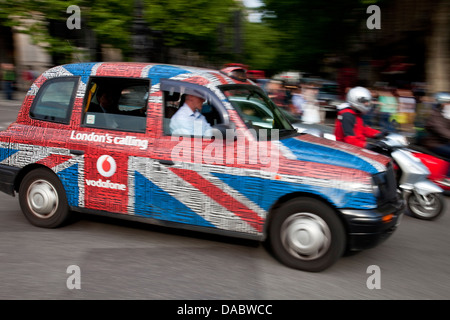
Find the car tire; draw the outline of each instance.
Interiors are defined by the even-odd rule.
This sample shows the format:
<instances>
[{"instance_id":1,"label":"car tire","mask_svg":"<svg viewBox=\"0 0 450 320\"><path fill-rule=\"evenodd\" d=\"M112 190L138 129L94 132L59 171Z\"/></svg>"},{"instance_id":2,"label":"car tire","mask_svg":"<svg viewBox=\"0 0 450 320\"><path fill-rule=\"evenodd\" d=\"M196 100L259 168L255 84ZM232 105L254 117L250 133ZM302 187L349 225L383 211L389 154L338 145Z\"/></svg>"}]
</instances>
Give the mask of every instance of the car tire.
<instances>
[{"instance_id":1,"label":"car tire","mask_svg":"<svg viewBox=\"0 0 450 320\"><path fill-rule=\"evenodd\" d=\"M336 212L324 202L311 198L298 198L289 201L280 206L273 214L269 228L268 240L272 251L276 258L282 263L291 268L312 272L319 272L325 270L336 262L343 254L345 250L346 240L345 229Z\"/></svg>"},{"instance_id":2,"label":"car tire","mask_svg":"<svg viewBox=\"0 0 450 320\"><path fill-rule=\"evenodd\" d=\"M22 211L29 222L36 226L46 228L55 228L64 224L70 216L70 212L65 191L63 186L58 177L48 169L41 168L31 171L24 176L19 188L19 201Z\"/></svg>"}]
</instances>

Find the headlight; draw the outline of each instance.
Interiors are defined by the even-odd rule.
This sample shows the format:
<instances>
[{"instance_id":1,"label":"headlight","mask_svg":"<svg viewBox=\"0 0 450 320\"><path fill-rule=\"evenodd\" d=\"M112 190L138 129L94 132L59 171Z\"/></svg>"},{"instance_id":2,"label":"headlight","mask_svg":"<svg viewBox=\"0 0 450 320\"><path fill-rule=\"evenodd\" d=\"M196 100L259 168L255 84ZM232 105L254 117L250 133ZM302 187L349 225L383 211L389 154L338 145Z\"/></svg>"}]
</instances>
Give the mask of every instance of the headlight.
<instances>
[{"instance_id":1,"label":"headlight","mask_svg":"<svg viewBox=\"0 0 450 320\"><path fill-rule=\"evenodd\" d=\"M400 143L406 146L410 144L409 143L406 137L405 136L401 136L401 134L398 138Z\"/></svg>"},{"instance_id":2,"label":"headlight","mask_svg":"<svg viewBox=\"0 0 450 320\"><path fill-rule=\"evenodd\" d=\"M394 133L390 133L386 138L387 144L392 147L400 147L409 145L409 143L406 137L402 135Z\"/></svg>"},{"instance_id":3,"label":"headlight","mask_svg":"<svg viewBox=\"0 0 450 320\"><path fill-rule=\"evenodd\" d=\"M373 182L372 185L372 192L374 196L374 197L378 198L380 195L380 189L378 185Z\"/></svg>"},{"instance_id":4,"label":"headlight","mask_svg":"<svg viewBox=\"0 0 450 320\"><path fill-rule=\"evenodd\" d=\"M380 186L381 185L386 183L386 176L385 172L381 172L372 176L372 192L374 196L378 198L379 197L381 193Z\"/></svg>"}]
</instances>

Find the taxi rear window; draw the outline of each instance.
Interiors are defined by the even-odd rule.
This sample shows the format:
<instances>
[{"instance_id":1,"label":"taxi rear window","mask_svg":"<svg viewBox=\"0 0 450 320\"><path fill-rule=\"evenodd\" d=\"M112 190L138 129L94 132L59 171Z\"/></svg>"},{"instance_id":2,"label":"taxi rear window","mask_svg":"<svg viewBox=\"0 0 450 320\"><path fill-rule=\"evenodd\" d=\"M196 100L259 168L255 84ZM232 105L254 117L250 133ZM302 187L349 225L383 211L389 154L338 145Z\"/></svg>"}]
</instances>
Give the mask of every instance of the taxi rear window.
<instances>
[{"instance_id":1,"label":"taxi rear window","mask_svg":"<svg viewBox=\"0 0 450 320\"><path fill-rule=\"evenodd\" d=\"M86 127L135 132L145 132L146 126L146 119L147 105L149 94L150 81L146 79L103 77L91 77L88 87L84 107L84 113L82 125Z\"/></svg>"},{"instance_id":2,"label":"taxi rear window","mask_svg":"<svg viewBox=\"0 0 450 320\"><path fill-rule=\"evenodd\" d=\"M51 79L44 83L37 95L30 110L30 117L34 119L59 123L68 124L70 119L72 107L79 79L78 77L67 77L63 78L59 78Z\"/></svg>"}]
</instances>

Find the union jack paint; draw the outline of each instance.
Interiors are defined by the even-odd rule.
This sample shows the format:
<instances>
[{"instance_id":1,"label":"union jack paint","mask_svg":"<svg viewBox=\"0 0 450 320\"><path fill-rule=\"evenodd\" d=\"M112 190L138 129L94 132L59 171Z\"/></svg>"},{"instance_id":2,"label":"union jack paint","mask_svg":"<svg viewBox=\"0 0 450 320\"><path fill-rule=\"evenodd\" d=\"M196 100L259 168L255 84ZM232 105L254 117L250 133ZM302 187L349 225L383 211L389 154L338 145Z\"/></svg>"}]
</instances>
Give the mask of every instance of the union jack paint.
<instances>
[{"instance_id":1,"label":"union jack paint","mask_svg":"<svg viewBox=\"0 0 450 320\"><path fill-rule=\"evenodd\" d=\"M387 157L349 145L308 135L291 134L279 139L261 141L250 132L242 114L228 98L223 88L238 90L256 86L248 80L236 80L218 71L189 67L142 63L80 63L54 67L38 77L29 90L16 120L6 131L0 132L0 173L11 168L14 172L14 179L11 183L17 192L20 181L20 171L27 172L37 167L46 167L57 175L63 186L71 209L115 214L200 228L207 231L224 232L257 239L265 239L270 215L284 200L301 195L320 199L339 214L346 210L377 210L380 200L374 193L373 175L387 174L391 162ZM219 119L233 130L242 132L242 140L231 140L226 143L195 137L182 137L191 152L187 158L173 159L173 149L180 146L181 140L164 132L166 95L173 92L170 88L178 86L180 93L198 91L216 106L216 112L221 113ZM145 99L145 116L136 120L143 121L146 130L124 130L95 127L96 116L84 117L94 88L93 81L146 80L149 84ZM71 80L75 85L67 115L63 114L60 121L52 120L52 116L39 118L33 117L37 102L50 81ZM264 143L269 152L277 152L277 168L266 163L236 160L243 154L250 154ZM121 89L121 94L128 94L132 89ZM218 156L228 161L215 161Z\"/></svg>"}]
</instances>

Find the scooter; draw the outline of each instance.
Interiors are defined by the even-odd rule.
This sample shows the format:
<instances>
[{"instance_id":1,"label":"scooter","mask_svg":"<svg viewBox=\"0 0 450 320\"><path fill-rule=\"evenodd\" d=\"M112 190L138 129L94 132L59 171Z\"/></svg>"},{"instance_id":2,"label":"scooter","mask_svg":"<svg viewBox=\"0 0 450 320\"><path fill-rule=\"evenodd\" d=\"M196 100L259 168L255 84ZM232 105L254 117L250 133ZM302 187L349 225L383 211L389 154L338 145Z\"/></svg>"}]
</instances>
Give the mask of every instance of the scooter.
<instances>
[{"instance_id":1,"label":"scooter","mask_svg":"<svg viewBox=\"0 0 450 320\"><path fill-rule=\"evenodd\" d=\"M435 155L431 152L419 146L412 145L411 147L413 155L419 159L430 171L430 175L428 179L434 182L444 190L444 195L450 195L450 184L444 179L448 179L447 174L450 164L449 160L443 158L437 155Z\"/></svg>"},{"instance_id":2,"label":"scooter","mask_svg":"<svg viewBox=\"0 0 450 320\"><path fill-rule=\"evenodd\" d=\"M405 137L399 134L391 133L385 137L370 144L370 149L376 152L390 156L394 161L394 168L396 171L398 184L410 212L414 217L425 220L432 220L438 217L444 210L444 200L442 195L444 190L430 179L431 173L428 167L424 164L423 160L426 159L430 160L431 158L420 152L408 148L408 143ZM425 162L431 166L431 162Z\"/></svg>"},{"instance_id":3,"label":"scooter","mask_svg":"<svg viewBox=\"0 0 450 320\"><path fill-rule=\"evenodd\" d=\"M433 166L441 159L434 157L435 159L422 152L408 148L409 144L405 136L395 133L390 133L382 139L373 141L370 149L374 151L391 157L394 161L394 169L396 170L398 186L403 195L410 213L414 217L424 220L432 220L441 215L444 210L443 188L436 183L434 179L438 177L442 178L442 174L446 168L444 165L438 168ZM320 137L335 140L335 138L331 128L323 126L310 126L298 123L295 126L300 133L311 134Z\"/></svg>"}]
</instances>

